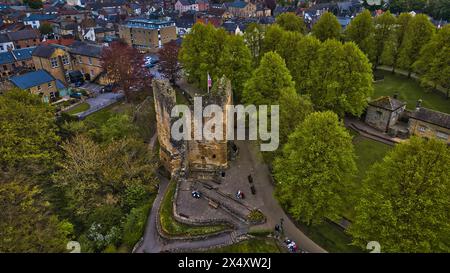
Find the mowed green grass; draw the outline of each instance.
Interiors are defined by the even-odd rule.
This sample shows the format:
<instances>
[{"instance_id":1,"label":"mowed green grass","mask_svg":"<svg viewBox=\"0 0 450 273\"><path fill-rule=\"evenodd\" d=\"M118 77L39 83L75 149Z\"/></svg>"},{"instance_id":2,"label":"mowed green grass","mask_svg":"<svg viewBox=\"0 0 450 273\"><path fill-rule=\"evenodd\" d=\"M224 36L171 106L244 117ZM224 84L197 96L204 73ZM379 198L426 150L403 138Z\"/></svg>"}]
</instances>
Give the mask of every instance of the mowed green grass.
<instances>
[{"instance_id":1,"label":"mowed green grass","mask_svg":"<svg viewBox=\"0 0 450 273\"><path fill-rule=\"evenodd\" d=\"M84 112L88 110L89 110L90 106L88 103L84 102L67 111L66 113L72 115L73 115Z\"/></svg>"},{"instance_id":2,"label":"mowed green grass","mask_svg":"<svg viewBox=\"0 0 450 273\"><path fill-rule=\"evenodd\" d=\"M277 253L284 252L280 248L275 239L271 238L260 238L256 237L251 239L240 242L232 245L219 248L211 249L206 252L213 253Z\"/></svg>"},{"instance_id":3,"label":"mowed green grass","mask_svg":"<svg viewBox=\"0 0 450 273\"><path fill-rule=\"evenodd\" d=\"M374 84L374 92L373 99L383 96L392 96L397 92L399 100L406 101L408 109L415 109L417 100L421 99L423 107L450 114L450 99L446 99L443 93L427 91L425 88L421 87L419 82L414 79L410 79L405 76L396 74L386 71L380 71L377 73L381 73L385 76L384 80L378 82Z\"/></svg>"},{"instance_id":4,"label":"mowed green grass","mask_svg":"<svg viewBox=\"0 0 450 273\"><path fill-rule=\"evenodd\" d=\"M373 164L382 160L387 153L394 147L362 136L356 133L353 138L353 142L355 153L357 157L356 161L357 169L358 169L356 175L349 182L349 186L351 194L341 215L351 220L354 218L354 209L361 195L361 188L362 182L365 178L368 171Z\"/></svg>"}]
</instances>

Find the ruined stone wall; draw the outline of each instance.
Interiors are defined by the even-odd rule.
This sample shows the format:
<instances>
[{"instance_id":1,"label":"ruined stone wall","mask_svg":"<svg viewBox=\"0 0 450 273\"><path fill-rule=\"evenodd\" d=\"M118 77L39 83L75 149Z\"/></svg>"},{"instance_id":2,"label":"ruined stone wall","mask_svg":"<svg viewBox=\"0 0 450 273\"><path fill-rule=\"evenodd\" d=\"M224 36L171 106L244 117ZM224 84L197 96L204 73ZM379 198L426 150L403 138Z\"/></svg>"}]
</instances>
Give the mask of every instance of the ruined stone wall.
<instances>
[{"instance_id":1,"label":"ruined stone wall","mask_svg":"<svg viewBox=\"0 0 450 273\"><path fill-rule=\"evenodd\" d=\"M171 131L172 119L170 115L172 109L176 104L176 99L175 92L168 81L157 80L153 80L153 88L155 107L157 125L158 139L160 146L160 160L163 165L171 174L180 169L181 161L181 156L180 152L182 144L174 142L171 138Z\"/></svg>"},{"instance_id":2,"label":"ruined stone wall","mask_svg":"<svg viewBox=\"0 0 450 273\"><path fill-rule=\"evenodd\" d=\"M214 171L224 169L228 167L228 143L226 139L227 113L227 105L232 104L232 94L230 81L223 77L211 91L211 92L203 97L203 106L211 104L218 104L223 110L223 140L215 140L211 141L205 140L190 140L182 143L176 142L171 139L171 129L172 123L178 118L172 119L170 116L171 110L176 104L176 95L169 82L164 80L153 80L153 88L156 114L158 137L160 145L160 160L164 166L172 175L183 167L187 167L187 171ZM194 112L191 107L191 116L194 117ZM205 117L202 124L208 121Z\"/></svg>"},{"instance_id":3,"label":"ruined stone wall","mask_svg":"<svg viewBox=\"0 0 450 273\"><path fill-rule=\"evenodd\" d=\"M211 91L211 92L203 97L203 105L216 104L220 106L223 110L223 140L219 141L209 141L205 140L199 141L189 141L187 145L188 154L187 157L190 171L208 171L221 170L228 167L228 147L226 137L227 116L226 105L232 104L232 97L231 84L229 80L223 77ZM203 121L203 125L209 120L205 117Z\"/></svg>"}]
</instances>

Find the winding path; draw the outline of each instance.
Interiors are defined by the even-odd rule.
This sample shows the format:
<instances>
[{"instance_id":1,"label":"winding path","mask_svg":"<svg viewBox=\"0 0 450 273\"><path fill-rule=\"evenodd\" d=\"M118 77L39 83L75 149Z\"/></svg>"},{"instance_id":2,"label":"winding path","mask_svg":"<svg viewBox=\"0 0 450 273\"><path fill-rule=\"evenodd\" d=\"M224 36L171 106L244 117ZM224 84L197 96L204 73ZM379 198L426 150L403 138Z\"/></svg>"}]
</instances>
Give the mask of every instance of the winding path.
<instances>
[{"instance_id":1,"label":"winding path","mask_svg":"<svg viewBox=\"0 0 450 273\"><path fill-rule=\"evenodd\" d=\"M257 148L248 141L241 141L237 143L241 156L247 157L252 164L255 176L255 181L258 181L260 187L266 189L261 192L264 201L264 205L261 209L267 218L267 224L271 227L280 222L280 218L284 219L283 225L285 236L297 242L300 248L308 252L319 253L327 252L315 243L297 228L296 226L289 218L273 196L274 189L269 170L266 164L259 159ZM159 216L158 214L161 201L167 190L169 182L165 177L160 177L160 184L158 194L153 204L147 223L143 239L134 252L137 253L155 253L159 252L201 249L227 244L232 244L236 236L244 234L246 230L240 230L211 237L205 240L192 241L182 240L163 240L159 235L156 227Z\"/></svg>"}]
</instances>

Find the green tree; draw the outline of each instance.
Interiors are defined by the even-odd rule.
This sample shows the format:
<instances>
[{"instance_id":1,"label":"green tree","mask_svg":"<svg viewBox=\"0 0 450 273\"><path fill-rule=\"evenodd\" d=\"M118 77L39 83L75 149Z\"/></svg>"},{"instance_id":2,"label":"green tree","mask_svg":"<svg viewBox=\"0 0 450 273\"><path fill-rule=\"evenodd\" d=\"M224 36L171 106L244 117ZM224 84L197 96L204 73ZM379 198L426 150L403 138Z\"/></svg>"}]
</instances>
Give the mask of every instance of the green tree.
<instances>
[{"instance_id":1,"label":"green tree","mask_svg":"<svg viewBox=\"0 0 450 273\"><path fill-rule=\"evenodd\" d=\"M98 131L100 141L105 142L116 141L123 138L136 136L136 126L132 122L130 118L127 114L122 114L120 115L115 115L110 118L103 124L101 126Z\"/></svg>"},{"instance_id":2,"label":"green tree","mask_svg":"<svg viewBox=\"0 0 450 273\"><path fill-rule=\"evenodd\" d=\"M372 72L370 64L364 53L352 42L348 42L343 44L335 40L326 40L318 51L318 58L312 68L312 77L311 79L313 88L307 91L311 98L316 110L331 110L341 116L345 113L350 113L356 116L361 115L367 105L367 101L373 92L372 79Z\"/></svg>"},{"instance_id":3,"label":"green tree","mask_svg":"<svg viewBox=\"0 0 450 273\"><path fill-rule=\"evenodd\" d=\"M221 68L221 74L224 75L231 81L233 93L236 102L240 102L242 98L242 94L244 86L245 81L251 76L252 64L252 59L250 51L244 42L244 39L240 36L229 35L227 38L227 45L222 53L223 54L220 60L219 65Z\"/></svg>"},{"instance_id":4,"label":"green tree","mask_svg":"<svg viewBox=\"0 0 450 273\"><path fill-rule=\"evenodd\" d=\"M280 92L279 104L280 110L279 122L280 122L279 128L280 140L280 144L284 144L287 142L289 134L291 134L297 126L299 124L304 121L307 115L313 112L313 105L311 101L308 96L302 96L296 93L295 89L291 88L287 88L287 89Z\"/></svg>"},{"instance_id":5,"label":"green tree","mask_svg":"<svg viewBox=\"0 0 450 273\"><path fill-rule=\"evenodd\" d=\"M347 27L345 33L347 39L356 43L361 50L367 55L370 61L374 62L375 58L374 45L375 41L374 37L375 33L375 29L372 17L369 10L365 10L356 16L350 23Z\"/></svg>"},{"instance_id":6,"label":"green tree","mask_svg":"<svg viewBox=\"0 0 450 273\"><path fill-rule=\"evenodd\" d=\"M386 43L381 56L381 62L386 65L392 66L392 72L394 73L398 65L399 60L400 52L403 46L404 36L412 17L409 13L403 13L398 16L396 24L393 30L386 41Z\"/></svg>"},{"instance_id":7,"label":"green tree","mask_svg":"<svg viewBox=\"0 0 450 273\"><path fill-rule=\"evenodd\" d=\"M48 23L42 23L39 28L40 33L43 35L47 35L53 32L52 26Z\"/></svg>"},{"instance_id":8,"label":"green tree","mask_svg":"<svg viewBox=\"0 0 450 273\"><path fill-rule=\"evenodd\" d=\"M429 42L432 37L434 33L435 28L426 15L422 14L418 14L412 18L407 27L406 32L403 39L402 48L400 49L399 64L402 68L408 71L408 75L410 78L413 68L413 64L418 58L421 50L423 46Z\"/></svg>"},{"instance_id":9,"label":"green tree","mask_svg":"<svg viewBox=\"0 0 450 273\"><path fill-rule=\"evenodd\" d=\"M380 162L374 164L368 173L363 185L363 196L356 208L356 217L350 229L354 244L364 248L368 241L379 241L382 252L450 252L450 245L445 246L442 240L450 238L450 201L449 197L450 191L450 150L445 142L432 139L428 140L414 137L408 141L398 145Z\"/></svg>"},{"instance_id":10,"label":"green tree","mask_svg":"<svg viewBox=\"0 0 450 273\"><path fill-rule=\"evenodd\" d=\"M283 150L283 155L276 158L274 166L274 170L276 181L276 195L280 201L296 219L308 224L321 222L324 218L337 219L344 200L346 186L345 182L356 172L355 158L351 136L339 120L335 113L328 111L312 113L301 123L289 137L288 141Z\"/></svg>"},{"instance_id":11,"label":"green tree","mask_svg":"<svg viewBox=\"0 0 450 273\"><path fill-rule=\"evenodd\" d=\"M42 191L36 186L32 186L30 182L17 177L8 181L0 181L0 248L0 252L64 252L70 235L73 231L72 225L66 221L59 221L57 217L51 214L50 207L48 201L42 199Z\"/></svg>"},{"instance_id":12,"label":"green tree","mask_svg":"<svg viewBox=\"0 0 450 273\"><path fill-rule=\"evenodd\" d=\"M413 65L414 70L421 75L421 83L426 86L432 83L436 89L437 84L446 87L450 87L450 77L448 71L448 64L449 57L447 56L450 45L450 25L448 25L439 30L427 44L421 50L419 58Z\"/></svg>"},{"instance_id":13,"label":"green tree","mask_svg":"<svg viewBox=\"0 0 450 273\"><path fill-rule=\"evenodd\" d=\"M0 168L4 171L13 170L17 170L23 173L36 175L47 172L53 167L55 159L57 159L59 154L57 148L59 140L55 118L54 109L47 104L43 103L39 97L31 94L22 90L10 90L0 97Z\"/></svg>"},{"instance_id":14,"label":"green tree","mask_svg":"<svg viewBox=\"0 0 450 273\"><path fill-rule=\"evenodd\" d=\"M276 24L272 24L274 25L269 26L266 31L264 36L263 45L263 53L266 53L272 51L276 51L279 47L279 43L282 39L286 31L282 29L279 25Z\"/></svg>"},{"instance_id":15,"label":"green tree","mask_svg":"<svg viewBox=\"0 0 450 273\"><path fill-rule=\"evenodd\" d=\"M43 4L42 0L24 0L23 2L24 4L29 6L32 9L39 9L43 8Z\"/></svg>"},{"instance_id":16,"label":"green tree","mask_svg":"<svg viewBox=\"0 0 450 273\"><path fill-rule=\"evenodd\" d=\"M250 23L247 27L244 33L244 39L245 43L249 49L252 57L252 62L254 67L255 67L260 64L259 63L260 59L262 55L262 50L265 32L265 29L263 25L254 23Z\"/></svg>"},{"instance_id":17,"label":"green tree","mask_svg":"<svg viewBox=\"0 0 450 273\"><path fill-rule=\"evenodd\" d=\"M388 11L375 18L375 27L376 31L374 31L374 42L375 66L377 66L380 62L382 53L385 49L386 45L395 29L396 21L396 17L392 15L389 11Z\"/></svg>"},{"instance_id":18,"label":"green tree","mask_svg":"<svg viewBox=\"0 0 450 273\"><path fill-rule=\"evenodd\" d=\"M207 86L207 75L209 74L213 81L219 80L224 74L229 79L231 79L234 91L239 97L244 82L250 74L252 58L250 50L246 47L242 38L229 35L223 28L217 29L211 24L206 25L198 23L194 25L191 32L187 35L183 41L179 57L188 80L200 87L206 90Z\"/></svg>"},{"instance_id":19,"label":"green tree","mask_svg":"<svg viewBox=\"0 0 450 273\"><path fill-rule=\"evenodd\" d=\"M294 87L294 83L288 69L287 69L284 61L276 52L267 52L262 58L259 67L254 72L251 78L245 83L243 95L243 101L248 104L263 105L272 105L277 104L281 93L286 88L290 88Z\"/></svg>"},{"instance_id":20,"label":"green tree","mask_svg":"<svg viewBox=\"0 0 450 273\"><path fill-rule=\"evenodd\" d=\"M341 36L342 27L341 26L336 17L336 16L329 12L325 12L320 18L313 27L312 30L313 35L318 38L322 42L328 39L334 39L339 40Z\"/></svg>"},{"instance_id":21,"label":"green tree","mask_svg":"<svg viewBox=\"0 0 450 273\"><path fill-rule=\"evenodd\" d=\"M313 36L306 36L294 44L294 42L287 48L291 49L294 54L292 54L291 59L287 62L287 66L291 72L291 74L296 85L296 88L299 94L309 94L315 87L312 80L313 78L313 71L312 69L318 59L318 52L322 45L320 41Z\"/></svg>"},{"instance_id":22,"label":"green tree","mask_svg":"<svg viewBox=\"0 0 450 273\"><path fill-rule=\"evenodd\" d=\"M65 143L62 147L65 153L65 159L59 163L60 169L54 174L53 179L55 186L62 191L71 215L78 221L86 225L89 224L89 216L96 208L108 205L119 207L125 212L129 205L129 193L127 189L141 186L149 193L154 190L156 182L154 175L156 164L154 157L140 141L132 138L120 139L107 144L97 144L87 137L82 135L77 135L69 142Z\"/></svg>"},{"instance_id":23,"label":"green tree","mask_svg":"<svg viewBox=\"0 0 450 273\"><path fill-rule=\"evenodd\" d=\"M298 32L303 34L306 33L306 26L304 22L301 17L297 16L296 14L291 12L286 12L288 13L283 13L277 16L276 19L275 23L282 27L284 30L289 31Z\"/></svg>"}]
</instances>

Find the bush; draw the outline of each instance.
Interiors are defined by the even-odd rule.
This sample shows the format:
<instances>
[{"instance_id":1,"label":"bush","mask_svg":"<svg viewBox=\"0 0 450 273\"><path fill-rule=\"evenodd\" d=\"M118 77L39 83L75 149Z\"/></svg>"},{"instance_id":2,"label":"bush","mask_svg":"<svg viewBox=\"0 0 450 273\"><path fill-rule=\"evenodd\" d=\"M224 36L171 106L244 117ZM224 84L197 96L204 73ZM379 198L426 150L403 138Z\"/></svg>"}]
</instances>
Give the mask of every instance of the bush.
<instances>
[{"instance_id":1,"label":"bush","mask_svg":"<svg viewBox=\"0 0 450 273\"><path fill-rule=\"evenodd\" d=\"M139 240L143 235L149 212L151 208L152 202L148 202L148 203L142 206L137 208L133 208L126 218L123 224L123 237L122 241L127 247L131 249Z\"/></svg>"},{"instance_id":2,"label":"bush","mask_svg":"<svg viewBox=\"0 0 450 273\"><path fill-rule=\"evenodd\" d=\"M256 210L252 210L247 217L252 222L261 222L265 220L265 217L263 213L259 210L255 209Z\"/></svg>"}]
</instances>

